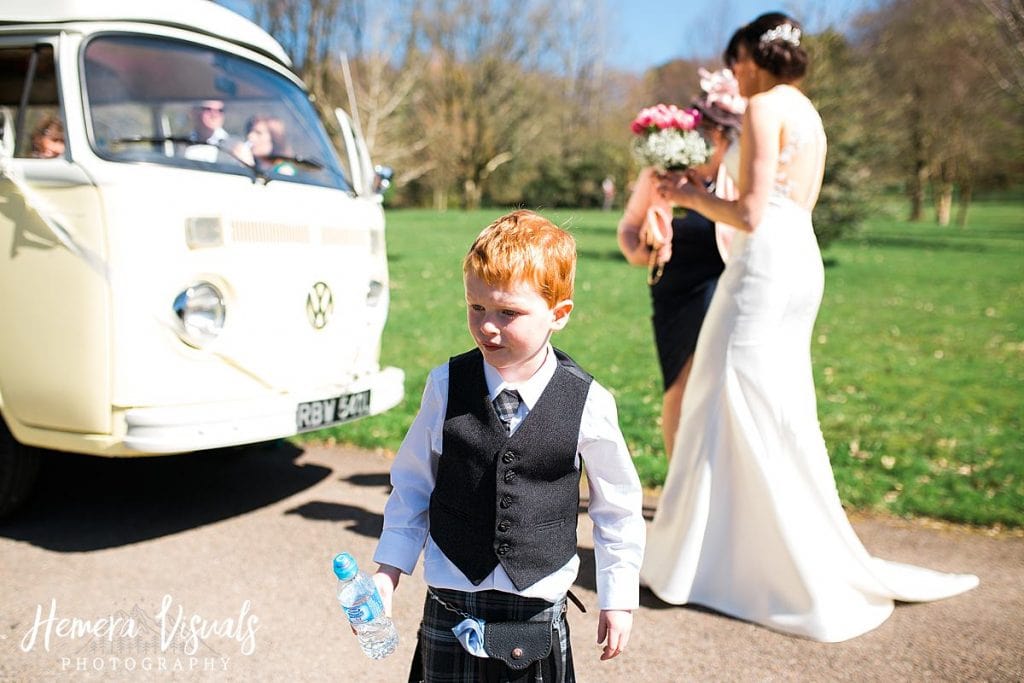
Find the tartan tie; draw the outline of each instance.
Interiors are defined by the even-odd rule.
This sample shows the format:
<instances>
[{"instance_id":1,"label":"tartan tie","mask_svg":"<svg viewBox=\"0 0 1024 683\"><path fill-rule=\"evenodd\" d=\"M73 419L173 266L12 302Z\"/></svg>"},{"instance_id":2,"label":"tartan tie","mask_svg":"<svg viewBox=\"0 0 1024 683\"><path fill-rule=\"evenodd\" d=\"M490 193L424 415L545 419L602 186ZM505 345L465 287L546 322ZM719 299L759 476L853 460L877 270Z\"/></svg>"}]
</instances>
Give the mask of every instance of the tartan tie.
<instances>
[{"instance_id":1,"label":"tartan tie","mask_svg":"<svg viewBox=\"0 0 1024 683\"><path fill-rule=\"evenodd\" d=\"M502 390L493 402L499 418L505 427L508 434L511 430L511 422L513 417L517 414L521 399L519 393L514 390Z\"/></svg>"}]
</instances>

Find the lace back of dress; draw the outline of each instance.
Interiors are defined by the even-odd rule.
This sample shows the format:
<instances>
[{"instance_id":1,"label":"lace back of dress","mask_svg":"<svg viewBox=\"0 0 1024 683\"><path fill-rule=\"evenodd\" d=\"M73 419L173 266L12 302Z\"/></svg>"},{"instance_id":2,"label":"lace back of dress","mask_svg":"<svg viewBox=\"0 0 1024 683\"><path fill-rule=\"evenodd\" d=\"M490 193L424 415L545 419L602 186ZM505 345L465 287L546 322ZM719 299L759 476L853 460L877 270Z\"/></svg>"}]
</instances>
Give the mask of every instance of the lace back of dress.
<instances>
[{"instance_id":1,"label":"lace back of dress","mask_svg":"<svg viewBox=\"0 0 1024 683\"><path fill-rule=\"evenodd\" d=\"M809 102L800 94L800 106L787 107L792 113L783 123L777 170L774 185L774 194L785 198L810 211L816 203L822 182L826 149L826 139L820 117Z\"/></svg>"}]
</instances>

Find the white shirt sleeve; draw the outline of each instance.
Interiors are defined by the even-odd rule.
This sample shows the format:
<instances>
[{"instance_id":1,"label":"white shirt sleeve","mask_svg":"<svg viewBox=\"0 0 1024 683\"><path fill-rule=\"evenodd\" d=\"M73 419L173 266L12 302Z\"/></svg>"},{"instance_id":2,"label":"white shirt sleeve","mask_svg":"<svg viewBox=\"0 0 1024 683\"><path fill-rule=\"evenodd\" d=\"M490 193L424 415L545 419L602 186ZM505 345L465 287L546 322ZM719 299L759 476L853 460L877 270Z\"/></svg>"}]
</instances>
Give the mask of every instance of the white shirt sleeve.
<instances>
[{"instance_id":1,"label":"white shirt sleeve","mask_svg":"<svg viewBox=\"0 0 1024 683\"><path fill-rule=\"evenodd\" d=\"M390 472L392 491L385 506L384 525L374 556L376 562L393 566L408 574L412 572L425 545L429 530L429 501L435 483L437 462L442 440L442 431L447 399L447 363L430 373L425 386L420 408L397 453Z\"/></svg>"},{"instance_id":2,"label":"white shirt sleeve","mask_svg":"<svg viewBox=\"0 0 1024 683\"><path fill-rule=\"evenodd\" d=\"M596 584L600 609L636 609L639 605L639 573L645 546L646 528L642 513L642 487L618 424L614 397L594 380L590 388L581 423L580 452L583 459L590 497L588 511L593 523L596 569Z\"/></svg>"}]
</instances>

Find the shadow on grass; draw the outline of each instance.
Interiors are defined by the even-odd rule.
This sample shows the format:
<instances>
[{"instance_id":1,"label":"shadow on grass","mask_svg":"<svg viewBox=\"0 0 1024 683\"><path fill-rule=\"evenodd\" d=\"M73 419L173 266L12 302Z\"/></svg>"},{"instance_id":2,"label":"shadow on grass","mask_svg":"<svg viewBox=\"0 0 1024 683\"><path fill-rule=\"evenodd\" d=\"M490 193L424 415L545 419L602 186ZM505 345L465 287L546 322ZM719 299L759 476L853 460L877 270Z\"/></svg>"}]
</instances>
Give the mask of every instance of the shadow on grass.
<instances>
[{"instance_id":1,"label":"shadow on grass","mask_svg":"<svg viewBox=\"0 0 1024 683\"><path fill-rule=\"evenodd\" d=\"M148 458L106 458L53 452L45 454L37 486L27 506L13 517L0 523L0 536L60 552L85 552L111 548L161 537L237 516L270 505L315 485L330 474L330 468L294 463L303 450L287 442L281 441L244 448Z\"/></svg>"},{"instance_id":2,"label":"shadow on grass","mask_svg":"<svg viewBox=\"0 0 1024 683\"><path fill-rule=\"evenodd\" d=\"M626 262L622 254L617 250L603 250L581 249L577 249L578 258L582 260L594 260L621 261L625 266Z\"/></svg>"},{"instance_id":3,"label":"shadow on grass","mask_svg":"<svg viewBox=\"0 0 1024 683\"><path fill-rule=\"evenodd\" d=\"M565 228L571 233L585 233L603 236L615 235L616 231L616 226L600 225L576 222L571 221L566 224L556 221L559 226Z\"/></svg>"},{"instance_id":4,"label":"shadow on grass","mask_svg":"<svg viewBox=\"0 0 1024 683\"><path fill-rule=\"evenodd\" d=\"M944 251L952 251L982 253L997 251L1003 251L1005 247L975 240L971 241L950 240L946 235L932 240L913 236L873 234L875 235L862 235L850 240L849 243L874 247L889 247Z\"/></svg>"}]
</instances>

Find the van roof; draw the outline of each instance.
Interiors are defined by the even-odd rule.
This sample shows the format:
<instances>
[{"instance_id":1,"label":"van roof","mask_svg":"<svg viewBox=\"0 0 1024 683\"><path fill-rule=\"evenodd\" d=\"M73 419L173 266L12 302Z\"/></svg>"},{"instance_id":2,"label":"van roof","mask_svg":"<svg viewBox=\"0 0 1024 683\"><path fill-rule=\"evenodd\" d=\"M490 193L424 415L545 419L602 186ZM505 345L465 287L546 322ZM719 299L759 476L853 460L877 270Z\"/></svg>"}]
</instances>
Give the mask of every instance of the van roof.
<instances>
[{"instance_id":1,"label":"van roof","mask_svg":"<svg viewBox=\"0 0 1024 683\"><path fill-rule=\"evenodd\" d=\"M53 24L119 21L142 22L186 29L239 43L264 54L290 67L291 61L280 44L260 27L236 13L209 0L175 0L171 2L151 2L139 0L4 0L0 9L0 24Z\"/></svg>"}]
</instances>

